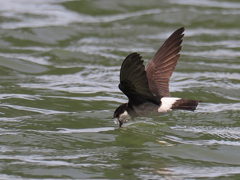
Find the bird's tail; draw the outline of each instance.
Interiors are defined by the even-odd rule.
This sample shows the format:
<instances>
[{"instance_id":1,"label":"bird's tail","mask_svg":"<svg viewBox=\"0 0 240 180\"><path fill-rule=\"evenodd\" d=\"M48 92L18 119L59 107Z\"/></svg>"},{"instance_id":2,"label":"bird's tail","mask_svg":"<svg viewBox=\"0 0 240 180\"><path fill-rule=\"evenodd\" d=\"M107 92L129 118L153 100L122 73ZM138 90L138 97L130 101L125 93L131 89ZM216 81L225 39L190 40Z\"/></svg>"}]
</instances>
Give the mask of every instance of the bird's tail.
<instances>
[{"instance_id":1,"label":"bird's tail","mask_svg":"<svg viewBox=\"0 0 240 180\"><path fill-rule=\"evenodd\" d=\"M173 103L171 109L176 109L187 110L192 111L196 110L196 106L197 107L199 102L202 102L200 101L194 100L181 99L177 100L174 104Z\"/></svg>"}]
</instances>

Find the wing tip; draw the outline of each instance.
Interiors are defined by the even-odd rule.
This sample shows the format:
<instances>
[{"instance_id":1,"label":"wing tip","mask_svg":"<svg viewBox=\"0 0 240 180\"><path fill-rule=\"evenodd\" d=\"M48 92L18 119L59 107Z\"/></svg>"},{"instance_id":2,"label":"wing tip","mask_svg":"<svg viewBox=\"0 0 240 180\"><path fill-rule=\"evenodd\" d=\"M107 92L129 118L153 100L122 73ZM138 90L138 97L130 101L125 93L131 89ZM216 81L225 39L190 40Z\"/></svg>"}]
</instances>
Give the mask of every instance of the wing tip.
<instances>
[{"instance_id":1,"label":"wing tip","mask_svg":"<svg viewBox=\"0 0 240 180\"><path fill-rule=\"evenodd\" d=\"M179 32L180 33L181 31L181 35L185 30L185 27L182 27L178 29L174 32Z\"/></svg>"},{"instance_id":2,"label":"wing tip","mask_svg":"<svg viewBox=\"0 0 240 180\"><path fill-rule=\"evenodd\" d=\"M141 57L139 53L135 52L134 52L130 54L124 59L131 59L133 57L137 57L135 56Z\"/></svg>"}]
</instances>

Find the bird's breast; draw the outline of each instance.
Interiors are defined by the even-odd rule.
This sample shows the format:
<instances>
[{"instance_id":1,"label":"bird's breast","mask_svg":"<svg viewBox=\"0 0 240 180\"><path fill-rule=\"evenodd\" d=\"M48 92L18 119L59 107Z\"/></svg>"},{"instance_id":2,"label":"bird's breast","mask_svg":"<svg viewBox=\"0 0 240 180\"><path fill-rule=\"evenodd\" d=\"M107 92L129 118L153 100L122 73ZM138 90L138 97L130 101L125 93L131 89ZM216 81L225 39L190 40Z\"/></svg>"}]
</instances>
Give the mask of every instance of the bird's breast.
<instances>
[{"instance_id":1,"label":"bird's breast","mask_svg":"<svg viewBox=\"0 0 240 180\"><path fill-rule=\"evenodd\" d=\"M145 102L147 103L143 103L137 106L133 106L133 108L137 116L142 117L140 116L145 116L154 115L158 113L158 110L159 106L150 102Z\"/></svg>"}]
</instances>

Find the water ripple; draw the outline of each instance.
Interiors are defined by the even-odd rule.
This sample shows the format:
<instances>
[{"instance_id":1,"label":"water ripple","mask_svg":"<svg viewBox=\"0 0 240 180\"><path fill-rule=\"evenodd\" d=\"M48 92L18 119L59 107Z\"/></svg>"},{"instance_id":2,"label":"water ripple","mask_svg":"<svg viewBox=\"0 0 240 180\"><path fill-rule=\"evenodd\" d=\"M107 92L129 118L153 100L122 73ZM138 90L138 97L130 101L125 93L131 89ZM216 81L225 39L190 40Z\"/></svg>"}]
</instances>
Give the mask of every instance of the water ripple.
<instances>
[{"instance_id":1,"label":"water ripple","mask_svg":"<svg viewBox=\"0 0 240 180\"><path fill-rule=\"evenodd\" d=\"M225 138L230 139L240 140L240 128L238 127L223 127L225 128L218 127L206 126L208 127L202 126L174 126L176 127L171 127L172 129L180 131L191 132L204 134L208 134L221 137L221 138Z\"/></svg>"},{"instance_id":2,"label":"water ripple","mask_svg":"<svg viewBox=\"0 0 240 180\"><path fill-rule=\"evenodd\" d=\"M226 167L224 166L206 167L201 167L187 166L183 166L185 167L180 167L164 168L157 171L157 173L164 175L165 175L169 178L173 179L177 179L196 178L218 178L222 176L226 176L235 175L239 174L240 168L238 167L230 166Z\"/></svg>"},{"instance_id":3,"label":"water ripple","mask_svg":"<svg viewBox=\"0 0 240 180\"><path fill-rule=\"evenodd\" d=\"M4 29L11 29L31 27L59 26L77 22L84 23L91 23L112 22L117 21L133 17L152 14L158 14L162 11L159 9L152 9L135 12L119 14L118 15L98 16L95 17L90 15L83 14L79 14L75 12L68 10L62 6L55 3L51 0L47 1L39 1L35 2L28 1L28 3L24 3L25 0L13 0L7 3L4 3L0 10L2 16L14 18L21 22L5 22L0 25ZM25 13L37 16L41 16L41 18L26 17ZM11 11L13 6L15 11ZM44 16L44 21L43 19Z\"/></svg>"},{"instance_id":4,"label":"water ripple","mask_svg":"<svg viewBox=\"0 0 240 180\"><path fill-rule=\"evenodd\" d=\"M176 4L187 5L195 6L210 7L227 8L231 8L235 9L236 8L240 8L240 3L234 2L229 2L223 1L223 2L208 0L200 0L202 1L194 0L171 0L169 1Z\"/></svg>"},{"instance_id":5,"label":"water ripple","mask_svg":"<svg viewBox=\"0 0 240 180\"><path fill-rule=\"evenodd\" d=\"M161 2L161 7L157 1L113 1L109 0L91 1L51 0L10 0L1 2L0 11L1 24L0 55L0 101L0 159L0 179L98 179L160 179L237 178L239 162L240 130L239 126L240 92L240 66L239 62L240 34L239 27L240 3L236 1L216 0L173 0ZM122 102L127 102L127 98L118 88L121 63L128 54L134 52L140 53L147 64L158 48L173 31L182 26L186 27L180 59L171 79L170 86L171 96L202 100L195 112L175 111L153 117L136 118L120 128L111 120L114 109Z\"/></svg>"},{"instance_id":6,"label":"water ripple","mask_svg":"<svg viewBox=\"0 0 240 180\"><path fill-rule=\"evenodd\" d=\"M8 107L19 110L34 112L37 112L43 114L59 114L68 113L70 112L63 111L59 111L46 109L36 108L25 106L14 105L6 104L2 103L1 105L0 103L0 107Z\"/></svg>"},{"instance_id":7,"label":"water ripple","mask_svg":"<svg viewBox=\"0 0 240 180\"><path fill-rule=\"evenodd\" d=\"M209 140L185 140L181 138L174 136L172 136L168 135L164 137L166 138L164 139L169 140L175 143L188 144L200 146L204 146L221 145L236 146L240 146L240 142L236 141L232 141L218 140L213 140L215 139Z\"/></svg>"}]
</instances>

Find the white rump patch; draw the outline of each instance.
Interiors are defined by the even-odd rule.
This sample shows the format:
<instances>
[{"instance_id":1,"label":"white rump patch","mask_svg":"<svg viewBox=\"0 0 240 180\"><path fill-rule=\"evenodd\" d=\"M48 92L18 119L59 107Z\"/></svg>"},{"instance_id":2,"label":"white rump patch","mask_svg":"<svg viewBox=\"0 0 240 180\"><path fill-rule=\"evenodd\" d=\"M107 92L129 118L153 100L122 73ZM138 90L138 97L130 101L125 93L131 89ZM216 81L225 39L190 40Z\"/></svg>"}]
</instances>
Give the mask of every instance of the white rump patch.
<instances>
[{"instance_id":1,"label":"white rump patch","mask_svg":"<svg viewBox=\"0 0 240 180\"><path fill-rule=\"evenodd\" d=\"M172 106L177 100L181 99L182 98L168 97L165 97L161 98L161 105L158 109L158 112L166 112L171 110Z\"/></svg>"}]
</instances>

